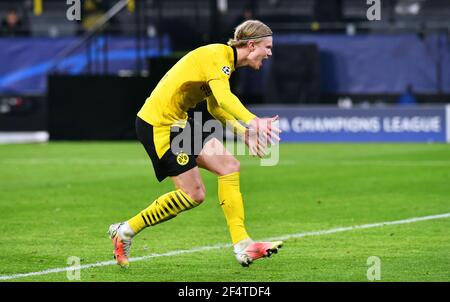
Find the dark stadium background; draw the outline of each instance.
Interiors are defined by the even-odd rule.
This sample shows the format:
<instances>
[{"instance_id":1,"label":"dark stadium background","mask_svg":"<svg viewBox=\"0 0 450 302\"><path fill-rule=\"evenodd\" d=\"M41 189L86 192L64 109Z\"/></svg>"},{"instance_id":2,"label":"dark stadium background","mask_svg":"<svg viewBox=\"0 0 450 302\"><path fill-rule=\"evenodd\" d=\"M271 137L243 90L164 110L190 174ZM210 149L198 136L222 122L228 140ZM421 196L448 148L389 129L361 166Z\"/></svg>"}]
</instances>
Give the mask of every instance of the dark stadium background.
<instances>
[{"instance_id":1,"label":"dark stadium background","mask_svg":"<svg viewBox=\"0 0 450 302\"><path fill-rule=\"evenodd\" d=\"M90 0L81 1L81 20L69 21L66 15L70 6L65 1L49 0L27 0L23 1L0 1L0 16L3 20L10 10L15 10L21 21L13 31L2 25L0 41L0 131L6 135L6 142L16 132L30 134L27 140L107 139L135 139L133 122L135 114L165 71L189 50L207 43L226 43L236 25L247 18L257 18L268 24L274 30L274 57L258 72L245 68L234 72L232 79L232 89L246 105L293 105L297 106L328 105L347 108L375 108L390 106L405 106L444 105L450 100L450 51L449 32L450 4L445 0L415 0L381 1L381 20L368 21L367 11L372 6L361 0L264 0L258 1L224 0L144 0L140 1ZM106 23L95 23L108 11L113 14L106 18Z\"/></svg>"}]
</instances>

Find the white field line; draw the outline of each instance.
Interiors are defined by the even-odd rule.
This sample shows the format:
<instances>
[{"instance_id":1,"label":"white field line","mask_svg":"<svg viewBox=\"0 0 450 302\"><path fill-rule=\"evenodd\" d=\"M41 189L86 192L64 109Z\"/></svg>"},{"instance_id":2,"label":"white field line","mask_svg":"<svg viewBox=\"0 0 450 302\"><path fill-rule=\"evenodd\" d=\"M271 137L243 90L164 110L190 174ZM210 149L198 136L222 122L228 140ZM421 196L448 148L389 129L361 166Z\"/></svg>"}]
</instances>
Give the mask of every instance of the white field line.
<instances>
[{"instance_id":1,"label":"white field line","mask_svg":"<svg viewBox=\"0 0 450 302\"><path fill-rule=\"evenodd\" d=\"M450 212L442 214L411 218L402 220L383 222L368 224L345 227L339 227L326 230L315 231L291 234L275 237L263 239L262 241L269 241L286 240L296 238L300 238L308 236L317 236L343 232L360 229L364 229L384 226L389 225L395 225L404 224L437 219L448 218L450 217ZM7 280L56 273L67 271L72 271L75 269L85 269L104 266L116 265L116 261L104 261L95 263L83 265L76 267L67 267L50 269L34 272L0 276L0 280ZM143 260L160 257L174 256L183 254L187 254L211 250L215 250L224 248L231 247L231 244L215 244L217 245L199 247L186 250L176 250L160 254L151 254L146 256L131 258L128 260L131 262L141 261Z\"/></svg>"}]
</instances>

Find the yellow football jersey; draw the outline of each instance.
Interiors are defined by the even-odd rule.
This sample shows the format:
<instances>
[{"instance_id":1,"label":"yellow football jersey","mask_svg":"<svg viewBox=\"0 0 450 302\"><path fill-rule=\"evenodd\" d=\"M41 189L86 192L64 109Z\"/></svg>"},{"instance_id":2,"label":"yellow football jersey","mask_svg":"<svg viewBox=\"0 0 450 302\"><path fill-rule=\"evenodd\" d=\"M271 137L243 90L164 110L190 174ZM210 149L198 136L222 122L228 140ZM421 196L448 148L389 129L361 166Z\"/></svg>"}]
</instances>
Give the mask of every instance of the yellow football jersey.
<instances>
[{"instance_id":1,"label":"yellow football jersey","mask_svg":"<svg viewBox=\"0 0 450 302\"><path fill-rule=\"evenodd\" d=\"M225 119L234 119L247 123L256 116L248 111L230 90L229 79L231 74L235 69L237 54L235 48L222 44L210 44L191 51L178 61L164 76L152 92L137 115L148 123L156 127L163 126L180 125L187 120L187 112L190 108L194 108L198 103L206 99L208 100L208 109L214 117L225 123Z\"/></svg>"}]
</instances>

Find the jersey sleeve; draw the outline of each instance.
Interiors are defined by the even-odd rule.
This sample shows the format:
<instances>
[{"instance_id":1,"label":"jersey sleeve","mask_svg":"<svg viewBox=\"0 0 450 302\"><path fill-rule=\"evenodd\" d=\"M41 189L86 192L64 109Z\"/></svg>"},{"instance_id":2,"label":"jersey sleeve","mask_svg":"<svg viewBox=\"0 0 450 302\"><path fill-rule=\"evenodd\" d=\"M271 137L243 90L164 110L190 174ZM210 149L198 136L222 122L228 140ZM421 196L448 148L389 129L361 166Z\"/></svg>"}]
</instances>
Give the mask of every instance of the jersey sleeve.
<instances>
[{"instance_id":1,"label":"jersey sleeve","mask_svg":"<svg viewBox=\"0 0 450 302\"><path fill-rule=\"evenodd\" d=\"M219 47L204 48L203 58L209 58L209 60L204 59L199 61L204 73L206 83L208 84L212 94L217 102L218 106L236 119L248 124L256 116L249 111L231 91L229 81L233 67L229 64L234 64L228 60L226 54L221 46Z\"/></svg>"},{"instance_id":2,"label":"jersey sleeve","mask_svg":"<svg viewBox=\"0 0 450 302\"><path fill-rule=\"evenodd\" d=\"M224 110L218 105L217 101L214 97L213 95L212 95L207 98L207 108L209 112L215 119L219 120L222 124L226 126L235 133L236 133L241 136L245 135L246 128L241 124L230 114Z\"/></svg>"},{"instance_id":3,"label":"jersey sleeve","mask_svg":"<svg viewBox=\"0 0 450 302\"><path fill-rule=\"evenodd\" d=\"M228 81L220 80L212 80L208 82L213 95L217 101L217 104L224 110L228 113L232 115L235 119L243 121L245 124L249 124L249 122L257 116L250 112L231 91Z\"/></svg>"}]
</instances>

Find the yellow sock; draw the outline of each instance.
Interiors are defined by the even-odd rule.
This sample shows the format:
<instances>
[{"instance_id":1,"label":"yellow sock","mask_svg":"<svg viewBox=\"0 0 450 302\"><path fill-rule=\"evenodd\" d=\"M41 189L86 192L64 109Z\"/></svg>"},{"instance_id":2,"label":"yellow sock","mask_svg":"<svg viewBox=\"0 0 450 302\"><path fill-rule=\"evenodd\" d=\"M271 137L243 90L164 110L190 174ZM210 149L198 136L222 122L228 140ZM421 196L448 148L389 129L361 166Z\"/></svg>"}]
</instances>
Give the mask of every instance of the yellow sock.
<instances>
[{"instance_id":1,"label":"yellow sock","mask_svg":"<svg viewBox=\"0 0 450 302\"><path fill-rule=\"evenodd\" d=\"M151 205L129 220L127 221L135 235L146 227L155 225L161 222L171 219L181 212L195 207L199 205L190 196L179 189L165 194L156 199Z\"/></svg>"},{"instance_id":2,"label":"yellow sock","mask_svg":"<svg viewBox=\"0 0 450 302\"><path fill-rule=\"evenodd\" d=\"M243 201L240 189L240 172L235 172L230 174L218 177L218 191L219 201L225 215L233 245L244 239L249 238L244 225L244 212Z\"/></svg>"}]
</instances>

